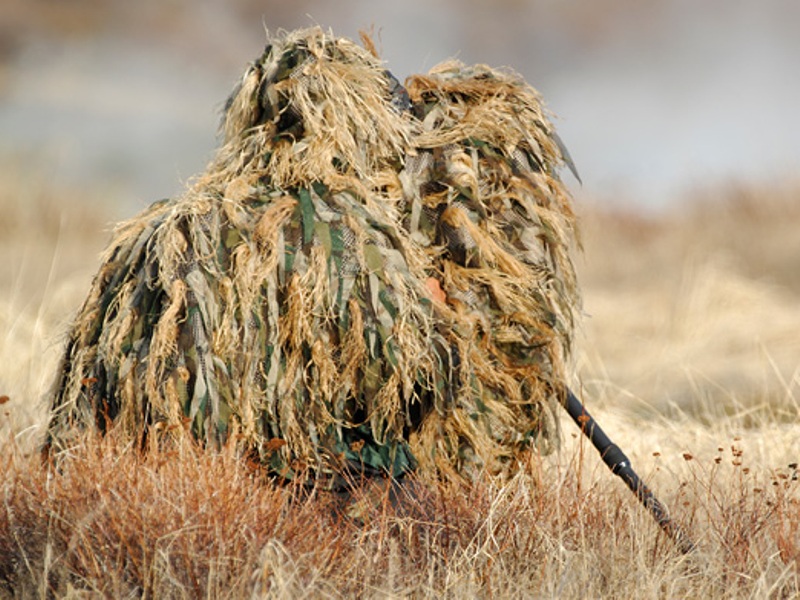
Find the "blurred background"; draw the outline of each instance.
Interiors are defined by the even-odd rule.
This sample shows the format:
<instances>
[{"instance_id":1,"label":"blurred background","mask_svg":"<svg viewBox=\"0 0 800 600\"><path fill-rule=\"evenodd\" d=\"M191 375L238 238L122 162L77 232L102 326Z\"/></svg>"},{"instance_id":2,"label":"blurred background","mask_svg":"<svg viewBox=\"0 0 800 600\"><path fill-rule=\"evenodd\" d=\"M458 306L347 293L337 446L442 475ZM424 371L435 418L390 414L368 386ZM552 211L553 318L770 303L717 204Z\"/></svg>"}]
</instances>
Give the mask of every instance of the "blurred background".
<instances>
[{"instance_id":1,"label":"blurred background","mask_svg":"<svg viewBox=\"0 0 800 600\"><path fill-rule=\"evenodd\" d=\"M645 211L666 209L692 192L729 181L766 183L800 173L800 77L796 76L800 55L800 4L795 0L736 1L636 0L457 0L385 2L370 0L139 0L4 0L0 9L0 152L42 164L46 178L56 185L112 185L115 205L125 214L156 199L178 193L186 179L202 169L214 148L219 107L248 62L261 54L266 31L317 24L357 40L359 29L371 30L389 67L401 79L450 57L516 69L543 94L584 180L584 187L575 186L578 199L617 204Z\"/></svg>"}]
</instances>

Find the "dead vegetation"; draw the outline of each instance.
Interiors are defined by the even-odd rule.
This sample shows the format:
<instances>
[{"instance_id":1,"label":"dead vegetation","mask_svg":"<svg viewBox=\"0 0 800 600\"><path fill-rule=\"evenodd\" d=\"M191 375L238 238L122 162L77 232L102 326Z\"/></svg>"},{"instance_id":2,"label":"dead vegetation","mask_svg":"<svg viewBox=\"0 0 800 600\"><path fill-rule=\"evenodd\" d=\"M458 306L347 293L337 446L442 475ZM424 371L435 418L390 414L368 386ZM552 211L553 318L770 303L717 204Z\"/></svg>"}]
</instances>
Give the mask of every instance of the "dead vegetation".
<instances>
[{"instance_id":1,"label":"dead vegetation","mask_svg":"<svg viewBox=\"0 0 800 600\"><path fill-rule=\"evenodd\" d=\"M792 597L800 591L798 484L789 469L767 473L752 469L742 449L723 450L719 461L690 467L689 476L666 497L700 542L697 552L680 556L627 493L604 476L575 477L586 465L577 454L560 466L532 462L523 474L499 487L484 479L469 487L430 487L407 479L391 499L383 489L357 488L349 498L310 488L273 486L231 452L206 452L192 443L142 455L110 436L81 445L58 473L7 445L0 473L0 594L28 597L62 597L87 593L108 597L365 597L521 597L627 597L644 594L661 597ZM360 500L361 510L353 517L351 507Z\"/></svg>"}]
</instances>

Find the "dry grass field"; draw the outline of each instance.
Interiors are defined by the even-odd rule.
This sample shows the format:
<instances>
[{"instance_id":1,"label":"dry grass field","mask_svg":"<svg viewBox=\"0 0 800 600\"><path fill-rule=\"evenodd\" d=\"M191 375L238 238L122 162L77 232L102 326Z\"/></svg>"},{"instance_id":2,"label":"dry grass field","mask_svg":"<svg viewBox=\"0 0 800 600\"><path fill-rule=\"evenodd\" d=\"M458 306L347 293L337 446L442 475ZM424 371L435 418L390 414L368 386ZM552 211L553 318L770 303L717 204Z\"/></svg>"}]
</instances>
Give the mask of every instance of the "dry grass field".
<instances>
[{"instance_id":1,"label":"dry grass field","mask_svg":"<svg viewBox=\"0 0 800 600\"><path fill-rule=\"evenodd\" d=\"M435 489L411 482L394 491L395 503L378 487L359 487L350 498L333 497L319 491L272 487L255 469L226 452L214 453L187 446L140 454L112 440L91 440L55 473L44 467L36 451L46 413L43 402L71 316L83 299L114 216L102 200L114 190L56 190L48 187L46 170L31 172L24 162L6 158L0 167L0 451L0 597L145 597L168 598L269 597L485 597L794 598L800 596L800 348L800 184L763 189L738 186L706 193L669 214L647 217L591 205L580 206L585 251L579 259L586 317L578 342L575 382L590 410L697 543L695 552L681 556L620 481L609 473L567 419L563 423L563 448L556 456L532 457L522 476L502 485L486 479L467 489Z\"/></svg>"}]
</instances>

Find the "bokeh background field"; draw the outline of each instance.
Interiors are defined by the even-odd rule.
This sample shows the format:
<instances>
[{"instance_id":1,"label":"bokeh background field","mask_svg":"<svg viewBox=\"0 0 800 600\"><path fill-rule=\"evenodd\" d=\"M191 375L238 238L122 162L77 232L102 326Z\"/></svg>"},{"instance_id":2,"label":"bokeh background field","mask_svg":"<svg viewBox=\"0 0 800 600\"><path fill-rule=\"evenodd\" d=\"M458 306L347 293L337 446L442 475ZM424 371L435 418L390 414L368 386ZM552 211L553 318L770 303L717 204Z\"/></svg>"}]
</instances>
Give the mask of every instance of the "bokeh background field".
<instances>
[{"instance_id":1,"label":"bokeh background field","mask_svg":"<svg viewBox=\"0 0 800 600\"><path fill-rule=\"evenodd\" d=\"M800 54L793 27L800 15L792 2L765 2L754 12L709 2L702 10L677 0L647 4L607 0L598 3L484 2L403 3L403 7L349 1L335 11L322 2L149 3L54 2L10 0L0 8L0 346L0 439L15 446L1 472L16 487L1 487L6 508L0 531L15 531L9 511L18 490L35 490L36 475L24 456L39 444L46 412L43 403L71 317L80 305L114 222L179 189L207 161L214 144L215 112L244 64L260 51L264 29L320 23L351 37L374 24L389 64L401 77L450 56L513 66L538 87L561 118L561 130L585 182L573 183L585 246L577 258L584 294L585 317L576 347L574 382L596 418L704 546L705 573L688 570L638 508L565 421L562 453L542 460L547 499L584 512L568 524L547 512L540 521L552 554L535 568L514 563L523 560L462 515L473 502L476 519L514 520L514 506L530 517L534 500L518 491L488 489L452 498L453 523L476 527L458 560L434 544L424 551L450 559L443 572L419 568L417 588L385 570L365 587L339 587L341 593L416 595L465 592L481 595L646 594L656 598L675 590L732 597L792 597L800 592L800 510L796 467L800 456L800 133L793 107L800 103L800 86L784 73ZM306 505L285 528L253 534L252 564L236 589L287 595L305 589L336 596L326 583L337 580L313 561L337 561L299 543ZM424 539L389 535L382 522L349 535L364 549L384 535L373 558L403 568L403 541ZM365 582L370 571L368 561L346 576ZM172 595L193 595L178 573ZM611 536L622 540L592 554L592 545ZM727 525L754 543L726 537ZM524 574L531 586L510 582L513 574ZM194 589L214 595L223 591L210 585ZM341 560L368 560L341 550ZM574 537L558 538L558 522ZM205 465L198 457L186 470Z\"/></svg>"}]
</instances>

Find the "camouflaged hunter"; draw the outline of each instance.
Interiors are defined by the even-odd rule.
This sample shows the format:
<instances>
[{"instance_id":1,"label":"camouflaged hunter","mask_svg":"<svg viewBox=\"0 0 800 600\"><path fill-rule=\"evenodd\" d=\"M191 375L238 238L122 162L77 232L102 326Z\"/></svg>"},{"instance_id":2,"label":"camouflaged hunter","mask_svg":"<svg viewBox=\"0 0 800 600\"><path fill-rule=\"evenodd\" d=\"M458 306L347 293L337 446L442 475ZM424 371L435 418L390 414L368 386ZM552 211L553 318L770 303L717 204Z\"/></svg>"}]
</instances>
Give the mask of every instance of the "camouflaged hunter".
<instances>
[{"instance_id":1,"label":"camouflaged hunter","mask_svg":"<svg viewBox=\"0 0 800 600\"><path fill-rule=\"evenodd\" d=\"M565 157L535 91L513 74L449 63L408 81L406 92L369 50L316 28L277 35L247 71L227 102L221 128L222 145L210 165L179 198L161 201L117 228L70 334L54 390L47 445L56 454L69 447L82 431L115 429L134 440L164 440L189 434L209 446L234 443L280 477L332 477L352 469L398 476L414 468L423 475L472 478L479 470L511 474L535 444L546 451L557 438L552 406L561 397L578 297L569 253L575 233L570 200L556 173Z\"/></svg>"}]
</instances>

